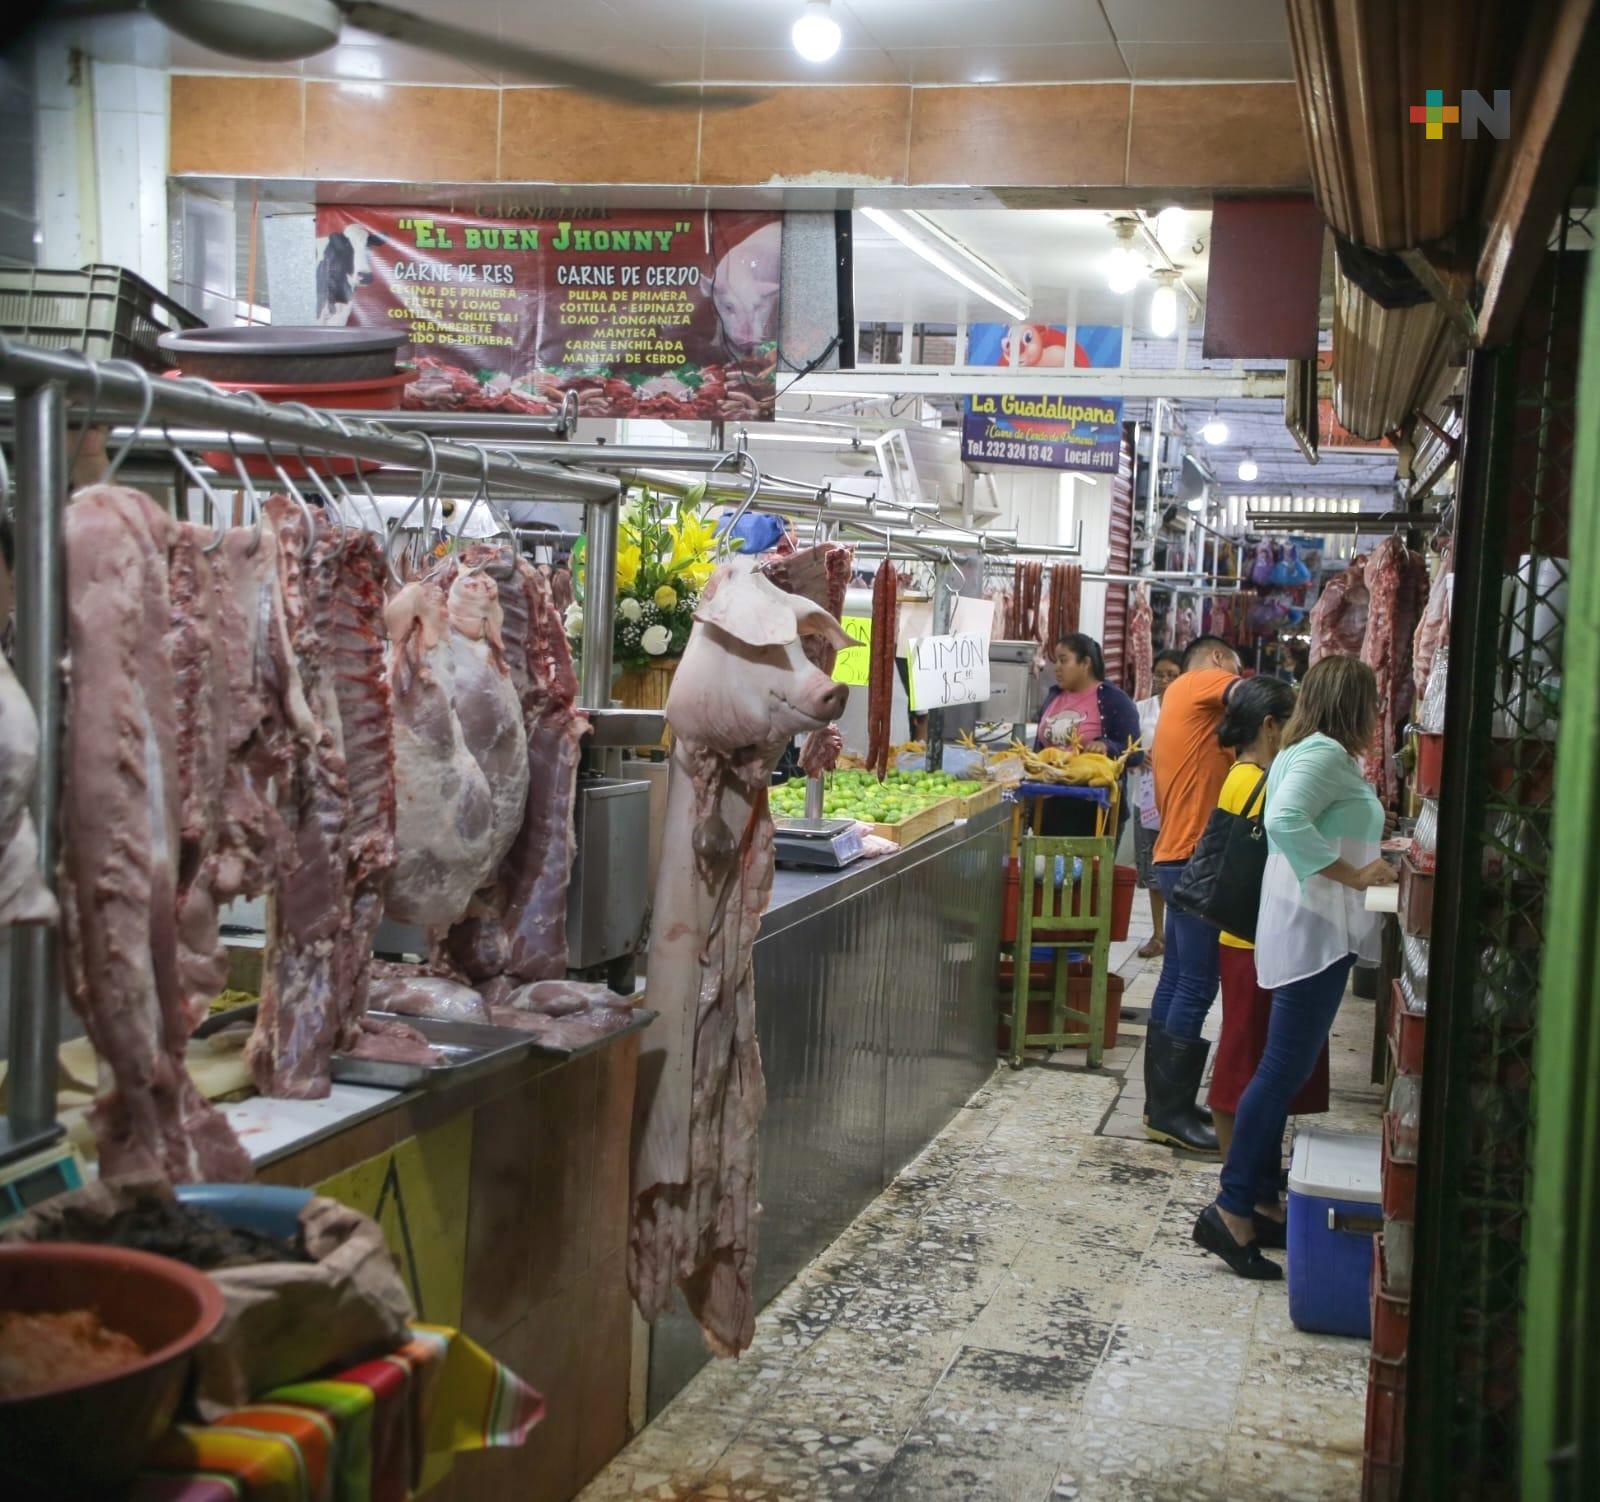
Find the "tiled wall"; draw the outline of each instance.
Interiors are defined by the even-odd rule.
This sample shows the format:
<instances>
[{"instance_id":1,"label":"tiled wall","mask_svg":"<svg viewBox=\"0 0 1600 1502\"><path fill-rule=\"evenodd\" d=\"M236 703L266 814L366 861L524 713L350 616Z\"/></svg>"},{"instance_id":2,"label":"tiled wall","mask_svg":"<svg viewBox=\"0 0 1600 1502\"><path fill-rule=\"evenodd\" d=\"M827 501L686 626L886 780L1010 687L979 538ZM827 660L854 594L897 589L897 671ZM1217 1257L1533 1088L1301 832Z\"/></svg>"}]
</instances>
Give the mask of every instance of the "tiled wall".
<instances>
[{"instance_id":1,"label":"tiled wall","mask_svg":"<svg viewBox=\"0 0 1600 1502\"><path fill-rule=\"evenodd\" d=\"M1310 182L1293 84L1170 85L1074 84L1004 87L777 87L762 102L737 110L653 111L550 89L445 87L179 74L172 79L171 170L174 174L415 182L527 182L739 185L778 184L1301 188Z\"/></svg>"}]
</instances>

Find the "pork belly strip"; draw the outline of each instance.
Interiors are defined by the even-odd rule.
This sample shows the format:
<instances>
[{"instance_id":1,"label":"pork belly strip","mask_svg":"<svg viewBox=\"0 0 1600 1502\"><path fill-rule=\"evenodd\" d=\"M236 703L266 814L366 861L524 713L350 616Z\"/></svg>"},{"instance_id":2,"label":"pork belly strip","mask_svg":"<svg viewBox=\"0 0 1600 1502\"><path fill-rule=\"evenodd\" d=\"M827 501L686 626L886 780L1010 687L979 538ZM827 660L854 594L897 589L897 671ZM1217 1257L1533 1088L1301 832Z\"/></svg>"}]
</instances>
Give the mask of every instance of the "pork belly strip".
<instances>
[{"instance_id":1,"label":"pork belly strip","mask_svg":"<svg viewBox=\"0 0 1600 1502\"><path fill-rule=\"evenodd\" d=\"M100 1060L99 1090L91 1115L103 1175L154 1171L174 1181L247 1179L251 1163L224 1118L199 1094L183 1063L192 1023L180 973L177 896L182 821L178 769L178 686L167 639L173 618L167 566L179 525L140 492L98 485L80 493L66 512L67 628L70 659L68 719L64 756L62 895L68 992Z\"/></svg>"}]
</instances>

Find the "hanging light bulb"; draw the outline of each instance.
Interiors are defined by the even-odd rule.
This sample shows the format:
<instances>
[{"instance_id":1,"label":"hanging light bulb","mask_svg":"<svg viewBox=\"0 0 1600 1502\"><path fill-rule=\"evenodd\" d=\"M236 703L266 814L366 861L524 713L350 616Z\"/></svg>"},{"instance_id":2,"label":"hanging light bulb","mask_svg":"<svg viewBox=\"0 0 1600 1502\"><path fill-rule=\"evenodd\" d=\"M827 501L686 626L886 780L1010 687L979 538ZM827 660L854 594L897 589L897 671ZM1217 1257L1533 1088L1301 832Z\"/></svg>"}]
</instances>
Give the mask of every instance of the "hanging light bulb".
<instances>
[{"instance_id":1,"label":"hanging light bulb","mask_svg":"<svg viewBox=\"0 0 1600 1502\"><path fill-rule=\"evenodd\" d=\"M1168 206L1161 209L1155 217L1155 232L1158 238L1163 244L1176 241L1181 235L1186 222L1186 210L1177 206Z\"/></svg>"},{"instance_id":2,"label":"hanging light bulb","mask_svg":"<svg viewBox=\"0 0 1600 1502\"><path fill-rule=\"evenodd\" d=\"M824 62L834 56L841 44L841 29L830 13L829 0L808 0L805 10L792 26L791 39L797 52L807 61Z\"/></svg>"},{"instance_id":3,"label":"hanging light bulb","mask_svg":"<svg viewBox=\"0 0 1600 1502\"><path fill-rule=\"evenodd\" d=\"M1229 434L1228 424L1220 418L1215 407L1212 413L1201 429L1200 437L1209 445L1216 446L1226 442Z\"/></svg>"},{"instance_id":4,"label":"hanging light bulb","mask_svg":"<svg viewBox=\"0 0 1600 1502\"><path fill-rule=\"evenodd\" d=\"M1180 273L1167 269L1155 269L1150 274L1158 283L1150 303L1149 328L1156 337L1165 338L1172 336L1176 329L1178 318L1178 296L1176 286Z\"/></svg>"},{"instance_id":5,"label":"hanging light bulb","mask_svg":"<svg viewBox=\"0 0 1600 1502\"><path fill-rule=\"evenodd\" d=\"M1146 265L1134 248L1134 237L1137 231L1135 221L1125 216L1112 219L1112 228L1118 243L1106 258L1104 266L1110 290L1117 295L1124 295L1132 291L1146 273Z\"/></svg>"},{"instance_id":6,"label":"hanging light bulb","mask_svg":"<svg viewBox=\"0 0 1600 1502\"><path fill-rule=\"evenodd\" d=\"M1239 463L1237 472L1239 480L1249 483L1256 480L1259 473L1258 464L1248 456Z\"/></svg>"}]
</instances>

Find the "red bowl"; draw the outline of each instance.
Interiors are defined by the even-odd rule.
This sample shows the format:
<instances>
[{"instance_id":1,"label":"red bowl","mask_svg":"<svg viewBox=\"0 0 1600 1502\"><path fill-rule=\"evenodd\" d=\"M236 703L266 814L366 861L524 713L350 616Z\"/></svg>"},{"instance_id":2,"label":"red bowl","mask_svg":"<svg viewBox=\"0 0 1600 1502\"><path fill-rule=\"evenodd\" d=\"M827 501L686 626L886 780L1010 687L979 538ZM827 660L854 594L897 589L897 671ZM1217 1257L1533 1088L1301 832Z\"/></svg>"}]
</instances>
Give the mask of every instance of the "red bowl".
<instances>
[{"instance_id":1,"label":"red bowl","mask_svg":"<svg viewBox=\"0 0 1600 1502\"><path fill-rule=\"evenodd\" d=\"M26 1483L19 1495L64 1496L84 1488L113 1486L130 1478L151 1444L171 1426L188 1377L194 1348L214 1331L225 1313L222 1293L208 1276L168 1258L121 1248L70 1243L0 1246L0 1310L38 1313L93 1308L107 1326L131 1337L146 1351L146 1357L116 1372L54 1386L25 1396L0 1400L0 1455L7 1486Z\"/></svg>"}]
</instances>

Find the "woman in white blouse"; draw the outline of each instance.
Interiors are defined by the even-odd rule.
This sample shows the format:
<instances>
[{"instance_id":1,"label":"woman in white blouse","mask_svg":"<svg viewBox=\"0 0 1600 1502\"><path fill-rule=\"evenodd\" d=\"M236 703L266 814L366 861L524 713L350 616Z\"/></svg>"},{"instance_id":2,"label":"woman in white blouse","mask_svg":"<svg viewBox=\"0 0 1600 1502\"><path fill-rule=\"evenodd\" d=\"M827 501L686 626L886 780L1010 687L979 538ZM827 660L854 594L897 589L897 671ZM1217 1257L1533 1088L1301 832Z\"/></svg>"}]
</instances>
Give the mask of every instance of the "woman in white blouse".
<instances>
[{"instance_id":1,"label":"woman in white blouse","mask_svg":"<svg viewBox=\"0 0 1600 1502\"><path fill-rule=\"evenodd\" d=\"M1365 888L1395 883L1395 873L1380 857L1384 810L1360 771L1358 758L1370 745L1377 726L1377 684L1372 670L1354 658L1328 657L1311 668L1304 681L1267 783L1264 822L1269 850L1258 913L1256 960L1259 985L1274 992L1266 1050L1238 1105L1232 1142L1222 1170L1220 1194L1197 1220L1192 1238L1245 1278L1281 1279L1282 1267L1266 1258L1257 1242L1256 1206L1277 1203L1288 1105L1307 1080L1326 1041L1356 958L1377 958L1378 920L1365 910Z\"/></svg>"}]
</instances>

